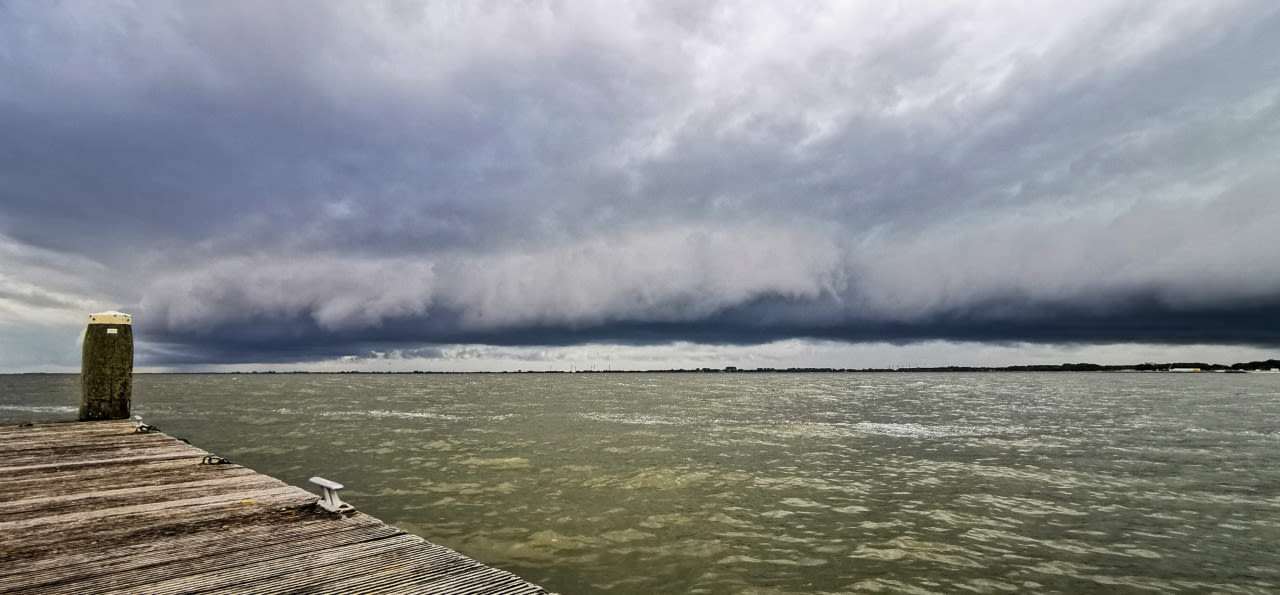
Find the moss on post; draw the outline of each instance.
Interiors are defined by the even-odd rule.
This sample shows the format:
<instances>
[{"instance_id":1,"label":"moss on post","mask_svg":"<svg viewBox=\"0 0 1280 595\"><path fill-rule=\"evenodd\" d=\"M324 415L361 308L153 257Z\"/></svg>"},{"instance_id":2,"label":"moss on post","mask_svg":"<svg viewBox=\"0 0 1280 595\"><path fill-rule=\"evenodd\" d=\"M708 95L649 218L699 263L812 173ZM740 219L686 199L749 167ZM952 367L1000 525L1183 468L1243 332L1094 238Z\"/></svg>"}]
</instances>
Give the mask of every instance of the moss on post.
<instances>
[{"instance_id":1,"label":"moss on post","mask_svg":"<svg viewBox=\"0 0 1280 595\"><path fill-rule=\"evenodd\" d=\"M133 345L130 316L117 312L105 312L91 315L84 337L82 354L81 393L79 415L80 421L115 419L126 419L130 417L133 358Z\"/></svg>"}]
</instances>

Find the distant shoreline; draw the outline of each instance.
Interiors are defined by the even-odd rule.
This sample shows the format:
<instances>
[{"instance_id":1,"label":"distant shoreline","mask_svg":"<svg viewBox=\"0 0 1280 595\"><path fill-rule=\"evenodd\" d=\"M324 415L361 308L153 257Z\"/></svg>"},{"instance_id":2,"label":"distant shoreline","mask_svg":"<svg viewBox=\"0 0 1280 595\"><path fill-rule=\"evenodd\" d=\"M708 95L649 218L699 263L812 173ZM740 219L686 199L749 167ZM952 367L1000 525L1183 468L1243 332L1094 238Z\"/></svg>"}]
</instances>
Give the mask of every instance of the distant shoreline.
<instances>
[{"instance_id":1,"label":"distant shoreline","mask_svg":"<svg viewBox=\"0 0 1280 595\"><path fill-rule=\"evenodd\" d=\"M201 374L246 375L349 374L544 374L641 374L674 373L692 374L703 373L880 373L1031 372L1099 372L1234 373L1263 372L1280 373L1280 360L1269 359L1264 361L1242 362L1228 365L1197 362L1145 363L1133 365L1104 365L1089 363L1068 363L1053 365L1021 365L997 367L974 366L907 367L893 368L835 368L815 367L759 368L750 369L731 366L716 368L623 370L571 370L460 371L282 371L156 372L138 372L134 374ZM25 372L18 375L75 375L75 372Z\"/></svg>"}]
</instances>

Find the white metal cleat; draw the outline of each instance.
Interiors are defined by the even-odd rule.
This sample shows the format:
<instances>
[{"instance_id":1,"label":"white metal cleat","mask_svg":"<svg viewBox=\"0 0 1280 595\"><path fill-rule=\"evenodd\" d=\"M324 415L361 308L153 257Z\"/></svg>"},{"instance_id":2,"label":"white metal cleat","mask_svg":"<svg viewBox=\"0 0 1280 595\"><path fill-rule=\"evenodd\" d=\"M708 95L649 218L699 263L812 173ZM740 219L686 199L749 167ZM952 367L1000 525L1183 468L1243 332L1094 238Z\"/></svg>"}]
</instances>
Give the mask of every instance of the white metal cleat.
<instances>
[{"instance_id":1,"label":"white metal cleat","mask_svg":"<svg viewBox=\"0 0 1280 595\"><path fill-rule=\"evenodd\" d=\"M323 494L317 503L322 508L328 511L338 513L342 513L353 511L354 507L349 504L342 502L337 492L345 487L341 484L318 476L310 478L310 482L323 488Z\"/></svg>"}]
</instances>

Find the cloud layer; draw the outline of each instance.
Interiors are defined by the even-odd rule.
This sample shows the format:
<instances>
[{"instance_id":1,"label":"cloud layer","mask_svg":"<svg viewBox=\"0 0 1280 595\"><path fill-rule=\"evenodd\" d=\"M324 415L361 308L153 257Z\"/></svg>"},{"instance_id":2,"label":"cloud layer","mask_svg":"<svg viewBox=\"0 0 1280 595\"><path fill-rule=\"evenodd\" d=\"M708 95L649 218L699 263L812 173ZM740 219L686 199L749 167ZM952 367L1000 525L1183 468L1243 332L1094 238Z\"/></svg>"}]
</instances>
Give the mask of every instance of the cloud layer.
<instances>
[{"instance_id":1,"label":"cloud layer","mask_svg":"<svg viewBox=\"0 0 1280 595\"><path fill-rule=\"evenodd\" d=\"M128 308L156 347L154 361L265 361L333 357L366 349L456 342L508 345L699 342L759 343L798 337L862 341L954 340L1280 344L1280 210L1273 156L1280 153L1280 37L1280 12L1267 2L1114 3L1000 6L854 4L638 3L587 8L556 3L166 3L0 3L0 153L0 311L43 326L71 325L87 308Z\"/></svg>"}]
</instances>

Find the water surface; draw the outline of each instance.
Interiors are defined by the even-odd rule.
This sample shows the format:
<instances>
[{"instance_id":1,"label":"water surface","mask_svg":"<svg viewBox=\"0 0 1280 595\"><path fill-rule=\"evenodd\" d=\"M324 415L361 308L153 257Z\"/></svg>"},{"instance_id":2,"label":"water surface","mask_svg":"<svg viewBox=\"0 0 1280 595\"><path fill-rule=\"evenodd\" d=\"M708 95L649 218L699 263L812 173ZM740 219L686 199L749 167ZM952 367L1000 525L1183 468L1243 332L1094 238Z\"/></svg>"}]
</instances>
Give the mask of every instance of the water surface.
<instances>
[{"instance_id":1,"label":"water surface","mask_svg":"<svg viewBox=\"0 0 1280 595\"><path fill-rule=\"evenodd\" d=\"M989 373L977 374L175 375L137 375L134 411L172 435L299 486L316 474L345 483L344 498L385 521L562 593L1138 592L1269 592L1280 590L1280 375ZM75 376L0 376L0 419L9 422L75 417Z\"/></svg>"}]
</instances>

